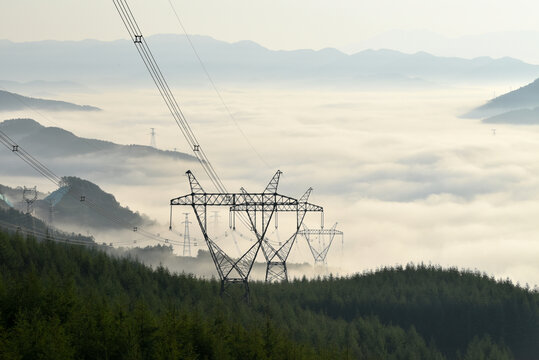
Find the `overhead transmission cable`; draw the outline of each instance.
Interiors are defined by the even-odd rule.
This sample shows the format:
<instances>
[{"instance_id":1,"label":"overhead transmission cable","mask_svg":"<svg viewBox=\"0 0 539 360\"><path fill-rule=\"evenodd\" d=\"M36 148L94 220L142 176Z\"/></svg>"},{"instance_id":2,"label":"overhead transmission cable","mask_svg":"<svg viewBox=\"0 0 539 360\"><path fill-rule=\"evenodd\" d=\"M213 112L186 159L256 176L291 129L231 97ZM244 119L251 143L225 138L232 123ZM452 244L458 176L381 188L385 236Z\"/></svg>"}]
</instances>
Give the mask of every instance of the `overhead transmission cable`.
<instances>
[{"instance_id":1,"label":"overhead transmission cable","mask_svg":"<svg viewBox=\"0 0 539 360\"><path fill-rule=\"evenodd\" d=\"M98 244L94 242L93 243L88 241L72 239L67 235L58 236L58 234L53 235L49 233L45 233L41 231L33 230L29 229L25 227L0 220L0 228L4 228L10 230L19 231L25 234L51 240L56 242L67 243L78 245L97 246L110 246L108 245Z\"/></svg>"},{"instance_id":2,"label":"overhead transmission cable","mask_svg":"<svg viewBox=\"0 0 539 360\"><path fill-rule=\"evenodd\" d=\"M14 153L43 176L60 188L64 185L61 177L57 175L20 146L1 130L0 131L0 141L6 148ZM85 204L86 206L110 221L122 227L139 233L143 236L162 243L168 243L172 240L162 238L138 226L134 227L129 222L105 209L85 196L81 196L80 199L68 191L68 195Z\"/></svg>"},{"instance_id":3,"label":"overhead transmission cable","mask_svg":"<svg viewBox=\"0 0 539 360\"><path fill-rule=\"evenodd\" d=\"M148 46L126 0L112 0L136 48L168 108L194 154L216 189L221 192L227 192L225 187L222 182L197 139L179 106L151 51Z\"/></svg>"},{"instance_id":4,"label":"overhead transmission cable","mask_svg":"<svg viewBox=\"0 0 539 360\"><path fill-rule=\"evenodd\" d=\"M226 112L238 130L249 146L260 160L266 167L270 168L270 166L256 149L251 142L248 137L240 126L220 92L200 56L194 45L190 36L186 29L171 0L168 1L180 26L188 41L188 42L200 65L223 106Z\"/></svg>"},{"instance_id":5,"label":"overhead transmission cable","mask_svg":"<svg viewBox=\"0 0 539 360\"><path fill-rule=\"evenodd\" d=\"M192 151L215 188L219 192L224 193L228 192L225 186L202 148L184 115L157 63L136 21L126 0L112 0L128 32L130 37L133 42L160 94L179 128L184 136ZM250 228L251 226L242 214L238 214L239 218L246 227Z\"/></svg>"},{"instance_id":6,"label":"overhead transmission cable","mask_svg":"<svg viewBox=\"0 0 539 360\"><path fill-rule=\"evenodd\" d=\"M61 178L59 177L51 171L44 165L32 156L21 147L17 144L6 134L0 129L0 141L7 149L11 151L41 174L55 184L59 186L61 182Z\"/></svg>"}]
</instances>

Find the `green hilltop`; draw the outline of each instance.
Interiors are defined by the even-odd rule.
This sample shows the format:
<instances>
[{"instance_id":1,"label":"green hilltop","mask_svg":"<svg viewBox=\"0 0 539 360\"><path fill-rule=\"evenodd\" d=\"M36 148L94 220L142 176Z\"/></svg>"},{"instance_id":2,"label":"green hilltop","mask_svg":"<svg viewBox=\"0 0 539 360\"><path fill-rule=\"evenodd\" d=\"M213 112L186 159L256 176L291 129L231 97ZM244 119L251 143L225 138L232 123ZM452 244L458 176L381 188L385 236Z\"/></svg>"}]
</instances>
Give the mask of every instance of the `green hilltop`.
<instances>
[{"instance_id":1,"label":"green hilltop","mask_svg":"<svg viewBox=\"0 0 539 360\"><path fill-rule=\"evenodd\" d=\"M537 291L513 285L510 281L497 281L480 273L422 265L388 268L344 278L305 279L279 284L251 283L251 304L239 300L241 289L232 287L229 296L219 297L219 281L198 279L190 275L171 273L163 267L152 269L134 260L111 256L96 248L40 241L0 231L0 359L337 359L538 359L539 350L539 296Z\"/></svg>"}]
</instances>

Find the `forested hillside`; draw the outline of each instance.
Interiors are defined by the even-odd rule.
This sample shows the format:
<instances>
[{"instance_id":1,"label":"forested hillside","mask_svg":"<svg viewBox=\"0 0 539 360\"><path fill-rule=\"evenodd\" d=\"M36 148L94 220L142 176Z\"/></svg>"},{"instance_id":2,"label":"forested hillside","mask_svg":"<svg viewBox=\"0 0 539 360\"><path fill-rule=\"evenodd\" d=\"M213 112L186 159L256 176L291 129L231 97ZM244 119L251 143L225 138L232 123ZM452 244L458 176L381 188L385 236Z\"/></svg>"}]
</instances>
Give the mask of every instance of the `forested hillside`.
<instances>
[{"instance_id":1,"label":"forested hillside","mask_svg":"<svg viewBox=\"0 0 539 360\"><path fill-rule=\"evenodd\" d=\"M18 232L22 234L30 234L40 240L44 240L48 238L53 238L57 241L66 241L79 243L81 244L96 245L93 237L79 234L65 232L58 229L53 229L49 227L49 225L29 214L26 214L9 207L3 208L0 207L0 228L2 228Z\"/></svg>"},{"instance_id":2,"label":"forested hillside","mask_svg":"<svg viewBox=\"0 0 539 360\"><path fill-rule=\"evenodd\" d=\"M87 228L104 230L117 229L122 229L128 226L136 226L149 225L153 223L148 217L140 213L131 211L128 207L122 207L113 195L104 191L97 185L89 181L71 176L66 176L61 179L66 183L65 188L61 188L52 193L49 197L42 201L35 202L38 213L42 214L47 212L51 200L54 200L55 221L61 226L75 225L80 228ZM82 194L102 209L107 209L108 213L104 213L93 210L86 206L81 206L80 199ZM108 214L115 214L117 221L111 221Z\"/></svg>"},{"instance_id":3,"label":"forested hillside","mask_svg":"<svg viewBox=\"0 0 539 360\"><path fill-rule=\"evenodd\" d=\"M232 289L230 296L220 297L218 281L199 280L189 275L172 274L163 268L151 269L133 260L113 257L98 249L36 240L0 231L0 359L334 359L539 359L539 293L515 286L508 281L498 282L480 274L421 266L387 269L341 279L302 280L284 284L253 283L251 287L251 304L240 300L239 289Z\"/></svg>"}]
</instances>

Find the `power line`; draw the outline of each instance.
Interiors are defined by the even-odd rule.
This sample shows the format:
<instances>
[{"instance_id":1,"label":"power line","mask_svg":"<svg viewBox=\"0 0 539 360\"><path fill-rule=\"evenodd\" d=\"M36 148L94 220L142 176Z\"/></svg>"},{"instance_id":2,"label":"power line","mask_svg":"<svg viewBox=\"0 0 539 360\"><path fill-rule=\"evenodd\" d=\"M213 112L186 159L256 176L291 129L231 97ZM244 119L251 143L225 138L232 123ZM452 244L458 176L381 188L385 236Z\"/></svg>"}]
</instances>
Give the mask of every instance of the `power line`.
<instances>
[{"instance_id":1,"label":"power line","mask_svg":"<svg viewBox=\"0 0 539 360\"><path fill-rule=\"evenodd\" d=\"M242 136L256 155L264 165L268 168L270 168L270 166L260 154L253 145L233 115L229 107L226 103L224 99L216 85L214 81L201 58L192 41L171 0L168 0L169 3L182 30L186 37L190 46L194 53L199 63L210 83L217 95L226 112Z\"/></svg>"},{"instance_id":2,"label":"power line","mask_svg":"<svg viewBox=\"0 0 539 360\"><path fill-rule=\"evenodd\" d=\"M14 224L1 220L0 221L0 228L4 228L14 230L32 236L47 239L58 242L67 243L78 245L97 246L95 245L104 246L108 245L102 245L94 242L90 242L81 240L75 240L70 238L65 235L61 236L48 234L49 233L45 233L38 231L29 229L23 226L18 225Z\"/></svg>"},{"instance_id":3,"label":"power line","mask_svg":"<svg viewBox=\"0 0 539 360\"><path fill-rule=\"evenodd\" d=\"M228 191L202 148L184 115L157 63L136 21L126 0L112 0L115 6L119 15L131 38L151 77L166 105L198 161L217 191L221 193L227 193ZM239 215L240 219L246 227L250 227L244 216Z\"/></svg>"},{"instance_id":4,"label":"power line","mask_svg":"<svg viewBox=\"0 0 539 360\"><path fill-rule=\"evenodd\" d=\"M4 146L15 154L43 176L57 186L60 187L65 186L62 178L57 175L11 139L11 138L0 129L0 141ZM84 195L79 198L71 192L67 192L67 195L72 197L84 204L98 214L121 227L133 230L133 231L138 232L143 236L162 243L169 243L170 239L164 239L140 227L134 227L124 219L108 211Z\"/></svg>"},{"instance_id":5,"label":"power line","mask_svg":"<svg viewBox=\"0 0 539 360\"><path fill-rule=\"evenodd\" d=\"M151 51L148 46L132 13L129 6L125 0L113 0L115 6L136 48L152 78L175 121L191 148L195 156L210 179L217 190L226 193L226 189L199 143L197 139L179 106Z\"/></svg>"}]
</instances>

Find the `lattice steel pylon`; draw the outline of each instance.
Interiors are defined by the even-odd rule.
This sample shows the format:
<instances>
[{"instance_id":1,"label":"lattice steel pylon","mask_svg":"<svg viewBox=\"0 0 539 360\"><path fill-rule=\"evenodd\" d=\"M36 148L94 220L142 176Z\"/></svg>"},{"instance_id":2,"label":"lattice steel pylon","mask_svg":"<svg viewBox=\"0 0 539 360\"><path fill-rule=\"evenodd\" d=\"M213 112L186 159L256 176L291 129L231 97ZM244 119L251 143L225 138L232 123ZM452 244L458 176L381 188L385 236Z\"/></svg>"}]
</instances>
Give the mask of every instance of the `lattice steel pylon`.
<instances>
[{"instance_id":1,"label":"lattice steel pylon","mask_svg":"<svg viewBox=\"0 0 539 360\"><path fill-rule=\"evenodd\" d=\"M265 238L270 223L274 215L278 212L290 212L311 211L323 212L323 207L305 202L300 205L300 201L294 198L279 194L275 191L271 192L251 193L242 188L240 193L206 193L191 171L186 171L190 183L191 193L170 200L171 210L173 206L191 206L193 209L221 281L221 295L225 292L228 285L238 283L244 286L246 299L249 299L249 292L248 279L258 253ZM233 259L222 250L209 235L207 223L207 210L208 206L227 206L233 215L237 212L245 213L252 230L258 240L238 259ZM276 175L280 174L279 170Z\"/></svg>"},{"instance_id":2,"label":"lattice steel pylon","mask_svg":"<svg viewBox=\"0 0 539 360\"><path fill-rule=\"evenodd\" d=\"M156 148L156 137L155 128L150 128L151 131L150 136L151 134L150 145L151 147Z\"/></svg>"},{"instance_id":3,"label":"lattice steel pylon","mask_svg":"<svg viewBox=\"0 0 539 360\"><path fill-rule=\"evenodd\" d=\"M22 195L23 197L23 201L26 202L26 214L30 214L33 210L33 205L34 203L37 199L37 187L35 186L32 188L27 188L26 185L23 189Z\"/></svg>"},{"instance_id":4,"label":"lattice steel pylon","mask_svg":"<svg viewBox=\"0 0 539 360\"><path fill-rule=\"evenodd\" d=\"M300 235L304 236L308 244L315 261L315 266L327 267L327 255L331 246L335 236L341 236L341 240L343 241L344 235L342 231L336 230L337 224L336 222L331 229L326 229L323 228L319 229L310 229L303 225L304 229L298 232ZM326 243L325 236L327 236L328 240Z\"/></svg>"},{"instance_id":5,"label":"lattice steel pylon","mask_svg":"<svg viewBox=\"0 0 539 360\"><path fill-rule=\"evenodd\" d=\"M296 228L293 234L281 246L280 242L278 249L271 245L267 238L264 238L262 242L262 252L265 258L267 265L266 269L265 282L271 282L288 281L288 275L286 263L287 260L307 212L306 204L313 188L309 188L300 199L298 204ZM278 186L281 173L279 170L274 176L264 191L265 194L277 193ZM276 227L278 226L276 222Z\"/></svg>"},{"instance_id":6,"label":"lattice steel pylon","mask_svg":"<svg viewBox=\"0 0 539 360\"><path fill-rule=\"evenodd\" d=\"M191 256L191 242L189 230L189 224L191 223L188 219L189 213L184 213L185 217L184 223L185 225L183 237L183 256Z\"/></svg>"}]
</instances>

